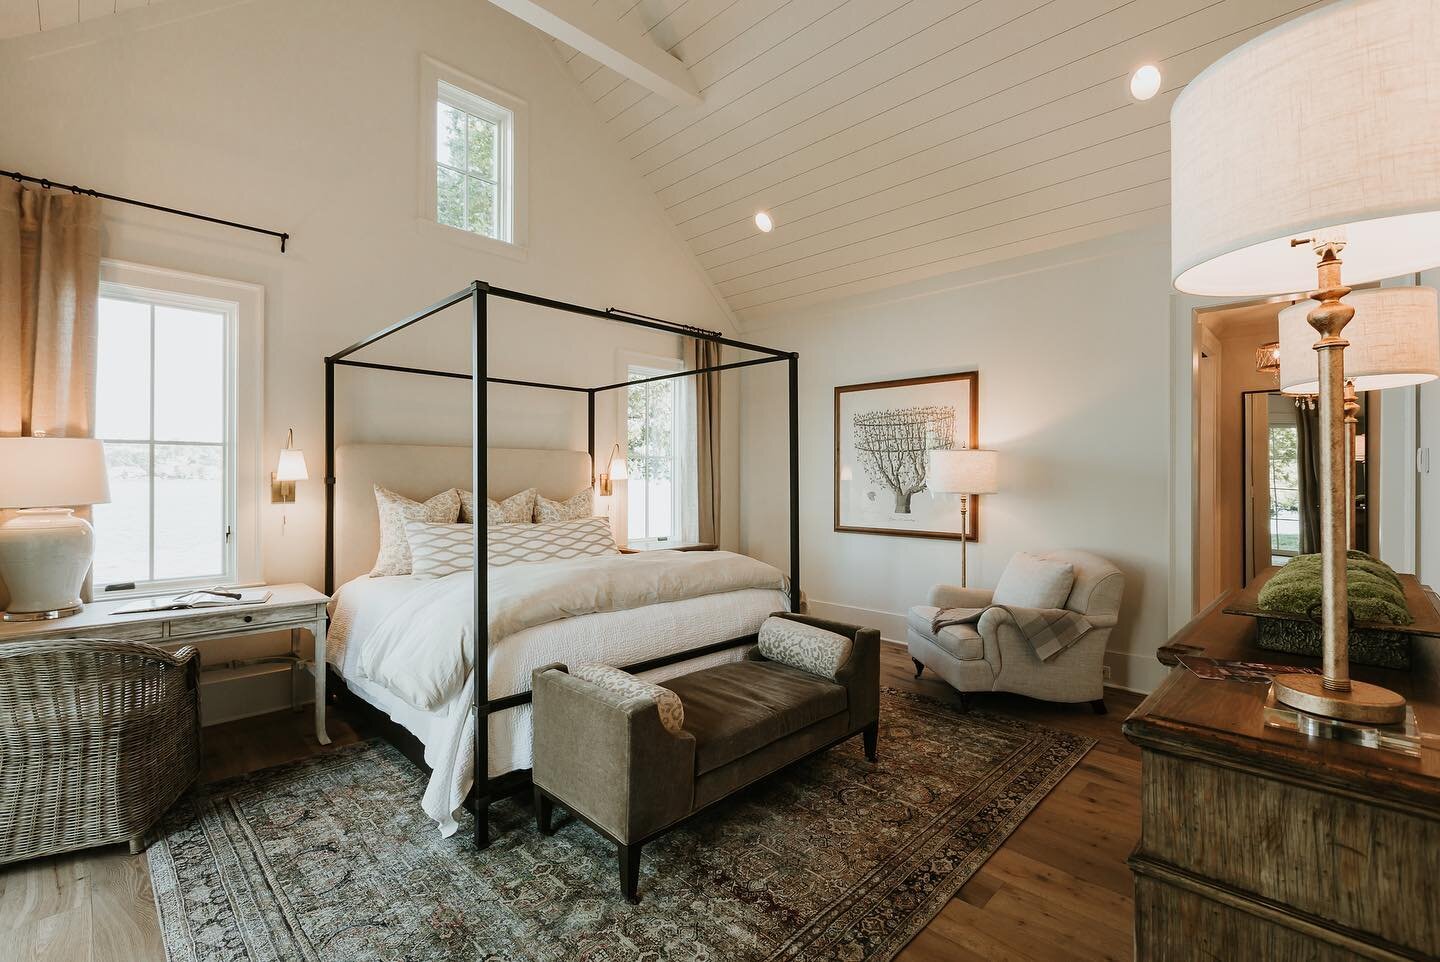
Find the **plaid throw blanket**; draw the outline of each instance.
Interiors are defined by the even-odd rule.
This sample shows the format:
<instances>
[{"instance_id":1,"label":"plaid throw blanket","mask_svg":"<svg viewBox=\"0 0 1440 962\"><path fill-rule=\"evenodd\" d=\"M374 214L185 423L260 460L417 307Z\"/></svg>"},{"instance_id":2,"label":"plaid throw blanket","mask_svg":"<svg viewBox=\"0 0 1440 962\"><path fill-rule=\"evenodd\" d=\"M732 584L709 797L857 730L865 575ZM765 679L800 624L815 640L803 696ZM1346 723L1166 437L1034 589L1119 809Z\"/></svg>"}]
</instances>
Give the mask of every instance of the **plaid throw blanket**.
<instances>
[{"instance_id":1,"label":"plaid throw blanket","mask_svg":"<svg viewBox=\"0 0 1440 962\"><path fill-rule=\"evenodd\" d=\"M1063 609L1038 609L1001 605L990 605L985 607L939 609L932 622L932 633L936 635L947 626L977 623L988 610L998 609L1004 612L1033 647L1038 657L1046 662L1083 638L1093 627L1081 614Z\"/></svg>"}]
</instances>

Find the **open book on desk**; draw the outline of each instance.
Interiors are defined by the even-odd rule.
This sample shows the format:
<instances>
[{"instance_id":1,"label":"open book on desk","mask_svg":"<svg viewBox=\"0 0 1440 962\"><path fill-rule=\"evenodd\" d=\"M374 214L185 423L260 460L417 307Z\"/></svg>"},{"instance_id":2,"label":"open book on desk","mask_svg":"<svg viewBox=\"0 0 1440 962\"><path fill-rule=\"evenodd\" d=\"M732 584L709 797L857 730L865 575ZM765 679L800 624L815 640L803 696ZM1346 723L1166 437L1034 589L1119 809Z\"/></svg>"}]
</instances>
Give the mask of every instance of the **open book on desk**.
<instances>
[{"instance_id":1,"label":"open book on desk","mask_svg":"<svg viewBox=\"0 0 1440 962\"><path fill-rule=\"evenodd\" d=\"M116 608L110 614L119 614L174 610L254 605L265 604L273 594L266 588L248 590L216 588L192 591L176 595L167 595L142 598Z\"/></svg>"}]
</instances>

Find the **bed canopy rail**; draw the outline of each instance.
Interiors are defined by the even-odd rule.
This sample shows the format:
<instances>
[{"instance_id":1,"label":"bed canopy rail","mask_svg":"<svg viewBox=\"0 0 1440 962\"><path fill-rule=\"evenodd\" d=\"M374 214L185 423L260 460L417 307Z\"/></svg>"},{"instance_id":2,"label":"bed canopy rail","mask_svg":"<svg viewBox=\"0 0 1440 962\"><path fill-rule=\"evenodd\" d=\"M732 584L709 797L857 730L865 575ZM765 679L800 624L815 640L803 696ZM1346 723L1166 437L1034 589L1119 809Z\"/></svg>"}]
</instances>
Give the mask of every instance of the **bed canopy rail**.
<instances>
[{"instance_id":1,"label":"bed canopy rail","mask_svg":"<svg viewBox=\"0 0 1440 962\"><path fill-rule=\"evenodd\" d=\"M471 381L471 484L477 497L486 490L488 433L486 415L487 393L481 383L585 394L587 399L588 445L593 480L595 453L595 399L598 394L642 384L785 362L788 376L788 409L790 561L789 600L792 611L801 610L799 524L798 354L727 337L720 333L616 308L596 309L499 287L477 280L460 290L403 318L325 358L326 451L325 468L326 501L325 592L333 595L335 564L335 374L337 366ZM763 356L633 380L587 387L488 376L486 345L489 299L496 298L719 344ZM489 845L488 811L491 801L513 788L513 772L496 779L489 777L488 715L530 702L529 691L491 699L488 690L488 639L477 627L486 621L488 579L478 576L487 569L488 530L476 521L473 542L474 587L473 592L476 750L474 802L476 846L483 848ZM472 374L356 360L350 356L441 312L469 301ZM755 641L753 636L731 639L626 667L629 671L647 671Z\"/></svg>"}]
</instances>

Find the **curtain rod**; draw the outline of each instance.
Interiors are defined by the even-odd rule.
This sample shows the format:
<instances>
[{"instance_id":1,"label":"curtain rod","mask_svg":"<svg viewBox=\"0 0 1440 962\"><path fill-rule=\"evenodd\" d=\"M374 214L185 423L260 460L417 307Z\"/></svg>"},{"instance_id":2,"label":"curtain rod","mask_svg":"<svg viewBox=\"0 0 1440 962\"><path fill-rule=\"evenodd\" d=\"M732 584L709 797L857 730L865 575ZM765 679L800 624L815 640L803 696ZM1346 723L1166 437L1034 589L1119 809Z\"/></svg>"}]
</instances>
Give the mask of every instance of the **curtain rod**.
<instances>
[{"instance_id":1,"label":"curtain rod","mask_svg":"<svg viewBox=\"0 0 1440 962\"><path fill-rule=\"evenodd\" d=\"M13 171L0 170L0 177L8 177L18 182L28 182L38 184L45 189L67 190L75 194L80 194L166 213L271 236L279 239L281 253L285 252L289 234L197 213L150 203L74 185L56 182Z\"/></svg>"}]
</instances>

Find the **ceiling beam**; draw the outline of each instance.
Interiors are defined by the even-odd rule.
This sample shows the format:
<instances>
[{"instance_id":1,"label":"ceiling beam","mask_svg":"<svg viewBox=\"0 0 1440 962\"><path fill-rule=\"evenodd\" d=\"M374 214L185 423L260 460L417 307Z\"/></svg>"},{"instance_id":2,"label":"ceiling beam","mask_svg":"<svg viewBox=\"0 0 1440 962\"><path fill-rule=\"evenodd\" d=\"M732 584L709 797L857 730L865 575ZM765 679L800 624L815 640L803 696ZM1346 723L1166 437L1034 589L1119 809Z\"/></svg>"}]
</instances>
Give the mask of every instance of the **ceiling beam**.
<instances>
[{"instance_id":1,"label":"ceiling beam","mask_svg":"<svg viewBox=\"0 0 1440 962\"><path fill-rule=\"evenodd\" d=\"M680 106L700 106L702 99L695 82L682 62L657 46L645 36L636 34L623 22L610 19L587 0L490 0L497 6L631 80Z\"/></svg>"}]
</instances>

